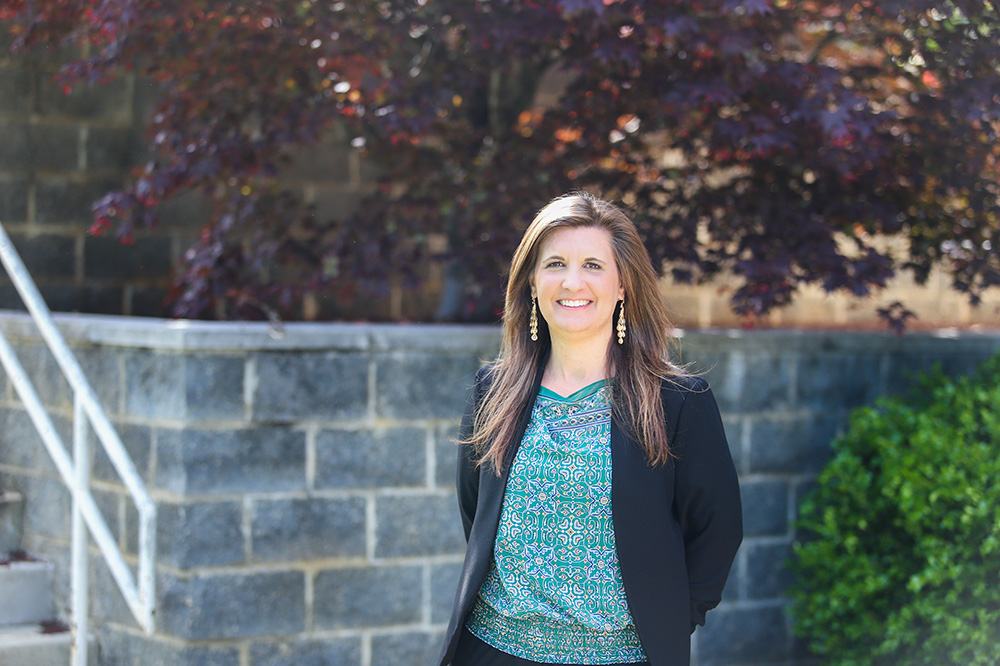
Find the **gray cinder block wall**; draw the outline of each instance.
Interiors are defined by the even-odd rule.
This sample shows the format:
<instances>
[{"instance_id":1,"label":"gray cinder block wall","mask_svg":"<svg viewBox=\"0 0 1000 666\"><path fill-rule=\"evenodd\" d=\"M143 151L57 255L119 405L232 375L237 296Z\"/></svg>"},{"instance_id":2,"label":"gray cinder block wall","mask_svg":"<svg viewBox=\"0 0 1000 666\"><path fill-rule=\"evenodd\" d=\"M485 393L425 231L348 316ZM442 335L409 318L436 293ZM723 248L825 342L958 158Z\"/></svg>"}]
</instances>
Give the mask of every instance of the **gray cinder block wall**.
<instances>
[{"instance_id":1,"label":"gray cinder block wall","mask_svg":"<svg viewBox=\"0 0 1000 666\"><path fill-rule=\"evenodd\" d=\"M132 169L149 159L147 127L160 97L155 83L127 71L103 86L77 85L67 92L55 78L62 64L80 56L78 47L49 51L38 48L16 55L9 52L13 37L0 25L0 219L48 303L54 310L109 314L167 316L165 300L173 279L172 272L213 212L210 204L195 192L158 206L156 226L137 228L132 243L124 246L110 232L99 237L87 233L93 222L91 204L124 185ZM375 187L376 171L351 145L345 128L335 127L315 144L289 155L293 160L282 176L282 186L299 194L305 203L315 205L320 220L344 217ZM317 299L299 315L308 318L335 318L337 305L330 299ZM0 308L24 309L5 274L0 273ZM369 308L385 319L389 308Z\"/></svg>"},{"instance_id":2,"label":"gray cinder block wall","mask_svg":"<svg viewBox=\"0 0 1000 666\"><path fill-rule=\"evenodd\" d=\"M59 323L117 425L159 508L157 631L149 638L137 629L99 556L92 561L92 617L103 666L142 664L226 666L390 666L430 664L437 653L464 548L454 494L455 447L451 442L474 370L497 351L498 331L494 327L346 324L291 324L278 331L261 324L185 322L133 318L64 315ZM848 410L885 393L906 390L908 373L940 361L948 372L967 372L1000 346L1000 334L913 334L902 337L876 333L719 331L688 333L682 339L683 358L708 375L719 400L741 477L746 513L746 537L722 604L695 635L696 665L805 664L807 656L790 635L784 591L790 580L782 564L790 550L797 501L828 456L830 439L844 427ZM25 547L56 562L60 606L67 610L69 499L5 377L0 384L0 487L26 495ZM72 396L29 322L19 313L2 313L0 327L12 339L68 441ZM94 494L120 544L134 562L137 524L131 502L105 455L94 459Z\"/></svg>"},{"instance_id":3,"label":"gray cinder block wall","mask_svg":"<svg viewBox=\"0 0 1000 666\"><path fill-rule=\"evenodd\" d=\"M101 87L78 86L67 95L55 78L61 64L80 53L70 48L51 52L38 48L24 55L12 55L9 48L12 37L0 28L0 219L50 305L56 309L105 313L164 314L162 303L170 283L170 270L203 220L179 205L163 211L170 230L139 230L132 246L123 246L110 236L94 237L86 233L92 222L91 204L122 184L129 170L142 160L145 122L154 101L154 86L129 74ZM23 308L5 274L0 279L0 307Z\"/></svg>"}]
</instances>

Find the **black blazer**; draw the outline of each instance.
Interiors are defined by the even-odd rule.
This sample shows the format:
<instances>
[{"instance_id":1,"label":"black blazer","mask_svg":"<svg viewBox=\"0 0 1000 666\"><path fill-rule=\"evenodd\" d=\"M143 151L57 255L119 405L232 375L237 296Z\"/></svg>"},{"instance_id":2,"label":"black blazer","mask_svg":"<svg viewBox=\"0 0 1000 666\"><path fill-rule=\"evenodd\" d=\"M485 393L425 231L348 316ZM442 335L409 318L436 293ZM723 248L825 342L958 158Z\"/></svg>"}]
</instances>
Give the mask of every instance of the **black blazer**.
<instances>
[{"instance_id":1,"label":"black blazer","mask_svg":"<svg viewBox=\"0 0 1000 666\"><path fill-rule=\"evenodd\" d=\"M629 608L650 666L687 666L690 661L690 633L705 621L705 613L717 605L742 537L742 513L737 476L715 399L705 380L697 377L683 377L663 382L661 390L668 439L676 458L662 467L651 467L639 446L621 424L611 421L612 482L612 516L620 566ZM459 454L458 491L460 510L468 545L439 666L448 666L455 653L459 636L491 564L510 463L498 477L491 466L475 467L470 447L463 445ZM460 428L460 440L471 435L474 410L481 400L490 379L488 366L479 372ZM516 440L519 445L534 406L529 404L522 414ZM533 395L537 394L545 364L537 370Z\"/></svg>"}]
</instances>

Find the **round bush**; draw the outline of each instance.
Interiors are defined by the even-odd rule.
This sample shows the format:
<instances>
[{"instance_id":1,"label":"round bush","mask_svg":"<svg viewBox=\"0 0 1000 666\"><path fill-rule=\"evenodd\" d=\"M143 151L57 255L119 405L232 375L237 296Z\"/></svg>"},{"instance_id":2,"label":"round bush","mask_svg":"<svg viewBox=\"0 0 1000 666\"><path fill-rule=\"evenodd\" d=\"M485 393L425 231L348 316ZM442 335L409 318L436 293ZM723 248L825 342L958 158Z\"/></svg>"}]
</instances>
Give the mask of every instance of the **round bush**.
<instances>
[{"instance_id":1,"label":"round bush","mask_svg":"<svg viewBox=\"0 0 1000 666\"><path fill-rule=\"evenodd\" d=\"M796 633L805 639L812 651L836 665L935 666L995 666L1000 663L1000 359L1000 355L984 363L973 377L951 380L938 373L921 378L911 400L882 399L875 408L860 408L852 414L848 431L834 443L835 453L801 507L800 536L790 563L797 576L792 592Z\"/></svg>"}]
</instances>

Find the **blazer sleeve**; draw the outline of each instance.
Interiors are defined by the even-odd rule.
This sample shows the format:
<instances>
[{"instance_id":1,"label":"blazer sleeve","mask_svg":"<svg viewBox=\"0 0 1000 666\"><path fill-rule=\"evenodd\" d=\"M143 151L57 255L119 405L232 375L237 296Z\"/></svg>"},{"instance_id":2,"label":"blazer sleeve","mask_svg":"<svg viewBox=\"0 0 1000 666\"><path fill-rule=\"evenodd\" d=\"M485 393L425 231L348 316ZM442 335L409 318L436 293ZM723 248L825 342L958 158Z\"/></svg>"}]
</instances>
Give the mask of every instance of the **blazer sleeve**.
<instances>
[{"instance_id":1,"label":"blazer sleeve","mask_svg":"<svg viewBox=\"0 0 1000 666\"><path fill-rule=\"evenodd\" d=\"M675 501L683 536L691 605L691 632L698 625L704 625L706 612L718 605L735 556L742 540L742 509L737 475L725 434L720 413L713 394L705 381L698 378L692 390L687 392L678 417L673 446L678 457L675 462Z\"/></svg>"},{"instance_id":2,"label":"blazer sleeve","mask_svg":"<svg viewBox=\"0 0 1000 666\"><path fill-rule=\"evenodd\" d=\"M484 382L488 372L488 367L477 371L475 384L469 396L459 430L459 446L457 476L457 484L459 508L466 540L468 541L475 515L478 502L480 471L475 462L476 454L471 445L463 442L469 439L473 432L475 413L484 392Z\"/></svg>"}]
</instances>

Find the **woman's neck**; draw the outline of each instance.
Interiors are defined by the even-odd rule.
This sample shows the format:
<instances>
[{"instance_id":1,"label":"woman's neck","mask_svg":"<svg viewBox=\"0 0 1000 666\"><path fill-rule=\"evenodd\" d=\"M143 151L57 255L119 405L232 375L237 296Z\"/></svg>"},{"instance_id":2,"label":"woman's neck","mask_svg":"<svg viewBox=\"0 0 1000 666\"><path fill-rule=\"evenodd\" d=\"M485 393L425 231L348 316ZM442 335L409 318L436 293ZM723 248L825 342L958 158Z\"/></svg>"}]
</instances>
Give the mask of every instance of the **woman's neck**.
<instances>
[{"instance_id":1,"label":"woman's neck","mask_svg":"<svg viewBox=\"0 0 1000 666\"><path fill-rule=\"evenodd\" d=\"M565 340L553 338L551 352L542 379L542 385L562 395L568 395L597 381L605 379L609 376L608 361L608 349L610 338L605 339Z\"/></svg>"}]
</instances>

